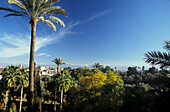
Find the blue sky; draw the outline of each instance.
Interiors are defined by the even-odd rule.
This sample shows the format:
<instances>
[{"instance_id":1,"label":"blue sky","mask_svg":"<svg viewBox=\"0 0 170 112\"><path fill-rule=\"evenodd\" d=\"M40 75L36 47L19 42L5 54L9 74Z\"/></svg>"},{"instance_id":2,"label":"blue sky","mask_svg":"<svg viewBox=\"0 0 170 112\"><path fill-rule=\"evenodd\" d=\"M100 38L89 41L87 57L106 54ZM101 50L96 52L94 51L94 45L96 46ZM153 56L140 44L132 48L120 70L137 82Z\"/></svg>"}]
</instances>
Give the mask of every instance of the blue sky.
<instances>
[{"instance_id":1,"label":"blue sky","mask_svg":"<svg viewBox=\"0 0 170 112\"><path fill-rule=\"evenodd\" d=\"M49 27L45 24L38 22L37 29L36 45L35 60L38 65L43 65L53 67L56 65L51 62L55 58L63 58L66 63L67 61L67 66L75 67L86 66L91 67L93 63L99 62L104 65L108 65L112 67L116 67L119 69L126 70L128 66L143 66L149 67L149 65L144 63L144 54L148 51L157 50L164 51L162 48L164 40L170 40L170 0L62 0L56 4L60 6L67 11L69 15L68 17L58 16L60 18L65 22L66 26L67 27L63 28L57 25L57 31L55 32ZM4 18L3 16L9 13L4 11L0 11L0 66L4 66L8 65L13 64L17 65L21 63L28 66L29 58L30 32L29 26L29 22L26 18L22 17L14 17ZM18 8L7 3L7 0L1 0L0 7L7 7L16 9Z\"/></svg>"}]
</instances>

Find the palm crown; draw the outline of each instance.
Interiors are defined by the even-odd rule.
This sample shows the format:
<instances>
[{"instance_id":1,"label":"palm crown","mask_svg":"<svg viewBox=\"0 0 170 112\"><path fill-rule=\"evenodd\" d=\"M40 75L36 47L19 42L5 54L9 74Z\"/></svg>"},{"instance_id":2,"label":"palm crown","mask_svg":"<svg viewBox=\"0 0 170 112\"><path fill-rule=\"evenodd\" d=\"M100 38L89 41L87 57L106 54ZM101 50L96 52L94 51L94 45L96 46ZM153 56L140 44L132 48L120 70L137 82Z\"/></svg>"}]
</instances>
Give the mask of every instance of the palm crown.
<instances>
[{"instance_id":1,"label":"palm crown","mask_svg":"<svg viewBox=\"0 0 170 112\"><path fill-rule=\"evenodd\" d=\"M67 63L63 62L63 59L59 58L56 58L51 62L53 62L58 65L65 64Z\"/></svg>"},{"instance_id":2,"label":"palm crown","mask_svg":"<svg viewBox=\"0 0 170 112\"><path fill-rule=\"evenodd\" d=\"M104 66L99 63L94 63L93 66L93 68L98 69L102 69L103 67Z\"/></svg>"},{"instance_id":3,"label":"palm crown","mask_svg":"<svg viewBox=\"0 0 170 112\"><path fill-rule=\"evenodd\" d=\"M62 61L64 60L60 58L56 58L51 62L54 62L57 66L57 72L59 72L59 66L63 64L67 64L66 63Z\"/></svg>"},{"instance_id":4,"label":"palm crown","mask_svg":"<svg viewBox=\"0 0 170 112\"><path fill-rule=\"evenodd\" d=\"M18 11L14 9L0 7L0 10L4 10L10 12L12 12L11 13L4 16L4 17L15 16L22 16L26 17L30 19L30 24L31 26L33 22L36 22L41 21L45 23L51 27L52 27L54 31L56 31L56 27L53 22L58 23L62 26L65 27L64 22L60 19L57 17L54 16L60 14L66 16L68 16L67 15L66 11L59 6L52 6L52 5L61 0L19 0L8 0L8 3L13 4L14 4L20 8L21 10L22 11Z\"/></svg>"}]
</instances>

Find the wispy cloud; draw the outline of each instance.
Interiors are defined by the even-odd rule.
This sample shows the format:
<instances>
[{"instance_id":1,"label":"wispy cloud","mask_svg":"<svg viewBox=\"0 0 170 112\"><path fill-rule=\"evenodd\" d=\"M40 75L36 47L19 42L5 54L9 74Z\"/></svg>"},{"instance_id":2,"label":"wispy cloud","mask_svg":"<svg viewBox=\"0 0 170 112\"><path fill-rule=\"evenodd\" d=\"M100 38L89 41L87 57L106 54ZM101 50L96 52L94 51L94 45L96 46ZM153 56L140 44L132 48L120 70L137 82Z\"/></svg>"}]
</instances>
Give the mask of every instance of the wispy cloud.
<instances>
[{"instance_id":1,"label":"wispy cloud","mask_svg":"<svg viewBox=\"0 0 170 112\"><path fill-rule=\"evenodd\" d=\"M4 34L0 36L0 58L14 57L24 55L29 53L30 49L30 35L26 34ZM71 31L73 27L77 26L77 25L89 22L95 19L113 11L114 10L106 10L96 14L89 18L84 21L78 21L73 23L69 23L66 28L64 28L57 32L57 34L53 34L44 36L37 36L36 39L35 52L39 50L39 49L48 45L51 44L59 42L59 40L69 34L76 34L79 32L73 32ZM36 56L49 56L51 55L41 53ZM83 64L82 66L84 66Z\"/></svg>"},{"instance_id":2,"label":"wispy cloud","mask_svg":"<svg viewBox=\"0 0 170 112\"><path fill-rule=\"evenodd\" d=\"M30 35L26 34L25 35L23 34L16 34L12 35L6 34L2 34L4 35L0 36L0 42L3 44L0 44L0 58L8 57L12 57L24 55L29 53L30 49ZM36 39L35 51L37 51L41 48L53 43L57 43L60 39L64 37L68 34L72 34L71 30L74 26L78 24L79 23L73 23L69 24L66 28L62 29L58 32L56 33L58 34L53 34L45 36L37 36ZM45 56L49 56L51 55L47 55Z\"/></svg>"},{"instance_id":3,"label":"wispy cloud","mask_svg":"<svg viewBox=\"0 0 170 112\"><path fill-rule=\"evenodd\" d=\"M45 53L41 53L36 56L44 56L48 57L52 56Z\"/></svg>"},{"instance_id":4,"label":"wispy cloud","mask_svg":"<svg viewBox=\"0 0 170 112\"><path fill-rule=\"evenodd\" d=\"M116 10L105 10L99 13L95 14L88 19L83 22L84 23L90 22L91 21L102 16L104 16L104 15L112 12Z\"/></svg>"}]
</instances>

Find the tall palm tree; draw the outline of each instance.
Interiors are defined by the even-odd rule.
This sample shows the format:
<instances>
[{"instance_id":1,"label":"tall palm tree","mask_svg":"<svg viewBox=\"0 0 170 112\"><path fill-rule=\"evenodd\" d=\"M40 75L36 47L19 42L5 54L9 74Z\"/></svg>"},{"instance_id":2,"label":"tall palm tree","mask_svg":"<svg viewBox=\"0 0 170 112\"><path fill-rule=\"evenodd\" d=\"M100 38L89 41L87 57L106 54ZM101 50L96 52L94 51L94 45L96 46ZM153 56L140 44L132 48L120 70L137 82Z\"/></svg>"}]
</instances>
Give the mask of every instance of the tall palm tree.
<instances>
[{"instance_id":1,"label":"tall palm tree","mask_svg":"<svg viewBox=\"0 0 170 112\"><path fill-rule=\"evenodd\" d=\"M25 17L29 19L29 23L31 27L31 38L30 55L29 72L29 96L28 101L29 105L28 109L33 110L34 96L34 56L35 44L36 30L36 26L38 21L41 21L45 23L49 26L53 28L54 31L56 31L56 28L54 23L52 22L58 23L62 26L65 27L64 22L56 16L56 15L60 14L66 16L68 16L67 15L66 11L59 6L54 6L54 4L61 0L8 0L8 3L13 4L20 8L20 11L13 9L0 7L0 10L4 10L10 12L12 12L11 13L4 16L4 17L15 16L21 16Z\"/></svg>"},{"instance_id":2,"label":"tall palm tree","mask_svg":"<svg viewBox=\"0 0 170 112\"><path fill-rule=\"evenodd\" d=\"M99 63L94 63L93 65L93 69L94 68L98 70L99 70L103 69L103 65L102 65Z\"/></svg>"},{"instance_id":3,"label":"tall palm tree","mask_svg":"<svg viewBox=\"0 0 170 112\"><path fill-rule=\"evenodd\" d=\"M146 63L148 63L152 65L158 65L162 68L169 68L170 66L170 41L165 41L165 46L163 48L167 50L168 52L153 51L145 53L145 58L144 58Z\"/></svg>"},{"instance_id":4,"label":"tall palm tree","mask_svg":"<svg viewBox=\"0 0 170 112\"><path fill-rule=\"evenodd\" d=\"M59 71L59 66L63 64L67 64L66 63L62 61L64 60L60 58L56 58L51 62L55 62L53 63L57 64L57 73L59 73L60 69Z\"/></svg>"}]
</instances>

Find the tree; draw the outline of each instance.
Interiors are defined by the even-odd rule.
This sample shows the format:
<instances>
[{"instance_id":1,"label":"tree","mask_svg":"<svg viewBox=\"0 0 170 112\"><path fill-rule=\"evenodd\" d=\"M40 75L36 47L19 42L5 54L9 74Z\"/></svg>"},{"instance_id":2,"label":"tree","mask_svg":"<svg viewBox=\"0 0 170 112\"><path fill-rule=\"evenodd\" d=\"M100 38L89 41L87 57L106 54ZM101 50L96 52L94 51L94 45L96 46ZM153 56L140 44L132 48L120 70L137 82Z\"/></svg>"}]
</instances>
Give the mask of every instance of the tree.
<instances>
[{"instance_id":1,"label":"tree","mask_svg":"<svg viewBox=\"0 0 170 112\"><path fill-rule=\"evenodd\" d=\"M77 88L73 94L74 95L75 93L75 104L80 110L78 111L87 112L101 112L99 111L109 112L113 111L116 112L119 106L122 105L122 101L121 97L123 93L124 89L123 84L124 86L124 83L120 76L117 74L116 74L113 72L104 73L99 70L95 70L95 71L87 73L86 72L86 76L80 77L79 80L80 87Z\"/></svg>"},{"instance_id":2,"label":"tree","mask_svg":"<svg viewBox=\"0 0 170 112\"><path fill-rule=\"evenodd\" d=\"M20 7L20 11L18 11L14 9L0 7L0 10L11 12L11 13L4 16L4 17L15 16L22 16L28 18L30 22L29 23L31 27L31 39L30 54L29 71L29 95L28 102L30 111L33 111L34 97L34 56L35 44L36 30L36 26L38 21L41 21L45 23L49 26L53 28L54 31L56 31L56 28L53 22L58 23L62 26L65 27L64 22L60 19L54 16L60 14L66 16L67 16L67 14L65 10L58 6L52 6L57 2L61 0L8 0L8 3L16 5L19 9Z\"/></svg>"},{"instance_id":3,"label":"tree","mask_svg":"<svg viewBox=\"0 0 170 112\"><path fill-rule=\"evenodd\" d=\"M137 67L128 67L127 75L131 75L135 74L135 76L138 72L136 68Z\"/></svg>"},{"instance_id":4,"label":"tree","mask_svg":"<svg viewBox=\"0 0 170 112\"><path fill-rule=\"evenodd\" d=\"M78 83L77 84L77 80L76 82L75 79L71 77L72 76L68 73L66 73L62 72L62 73L57 74L57 78L55 79L58 84L57 83L60 92L61 94L60 98L61 96L60 103L60 112L62 112L63 97L64 92L66 92L72 87L76 87Z\"/></svg>"},{"instance_id":5,"label":"tree","mask_svg":"<svg viewBox=\"0 0 170 112\"><path fill-rule=\"evenodd\" d=\"M168 52L153 51L145 53L145 58L144 58L146 63L148 63L152 65L158 65L162 68L169 68L170 66L170 41L165 41L165 46L163 48L167 50Z\"/></svg>"},{"instance_id":6,"label":"tree","mask_svg":"<svg viewBox=\"0 0 170 112\"><path fill-rule=\"evenodd\" d=\"M153 74L158 72L158 70L154 67L150 67L148 71L148 72Z\"/></svg>"},{"instance_id":7,"label":"tree","mask_svg":"<svg viewBox=\"0 0 170 112\"><path fill-rule=\"evenodd\" d=\"M6 96L5 103L5 108L6 108L8 100L8 96L7 98L9 91L10 90L9 100L11 101L11 98L12 94L11 96L12 91L12 87L13 89L15 85L16 87L16 73L18 73L19 69L19 68L13 65L9 66L8 66L3 70L2 74L3 78L2 77L3 84L6 90L6 94L5 92Z\"/></svg>"},{"instance_id":8,"label":"tree","mask_svg":"<svg viewBox=\"0 0 170 112\"><path fill-rule=\"evenodd\" d=\"M142 66L142 71L146 70L145 69L145 66Z\"/></svg>"},{"instance_id":9,"label":"tree","mask_svg":"<svg viewBox=\"0 0 170 112\"><path fill-rule=\"evenodd\" d=\"M56 112L56 104L57 96L57 92L58 82L55 76L53 77L54 79L54 83L53 81L54 86L53 86L55 91L54 96L54 112Z\"/></svg>"},{"instance_id":10,"label":"tree","mask_svg":"<svg viewBox=\"0 0 170 112\"><path fill-rule=\"evenodd\" d=\"M94 68L98 70L102 70L103 69L103 65L102 65L99 63L94 63L93 65L93 69Z\"/></svg>"},{"instance_id":11,"label":"tree","mask_svg":"<svg viewBox=\"0 0 170 112\"><path fill-rule=\"evenodd\" d=\"M62 61L64 60L60 58L56 58L51 62L54 62L57 66L57 73L59 73L60 69L59 71L59 66L63 64L67 64L66 63Z\"/></svg>"},{"instance_id":12,"label":"tree","mask_svg":"<svg viewBox=\"0 0 170 112\"><path fill-rule=\"evenodd\" d=\"M113 69L108 66L106 66L104 70L105 74L106 73L113 71Z\"/></svg>"},{"instance_id":13,"label":"tree","mask_svg":"<svg viewBox=\"0 0 170 112\"><path fill-rule=\"evenodd\" d=\"M21 112L22 102L23 91L24 87L27 87L28 85L29 79L28 70L25 68L24 68L20 69L20 70L17 74L16 79L17 77L17 83L21 88L21 94L20 101L19 112Z\"/></svg>"}]
</instances>

